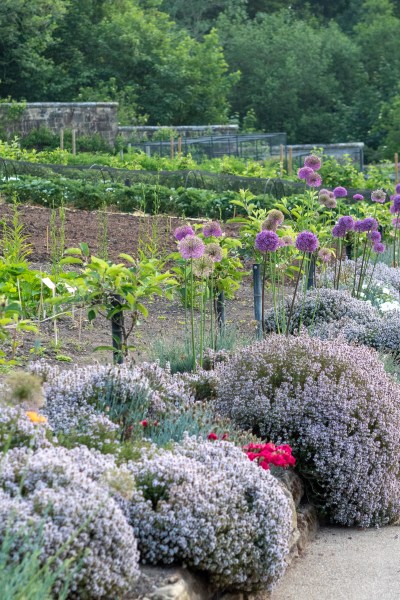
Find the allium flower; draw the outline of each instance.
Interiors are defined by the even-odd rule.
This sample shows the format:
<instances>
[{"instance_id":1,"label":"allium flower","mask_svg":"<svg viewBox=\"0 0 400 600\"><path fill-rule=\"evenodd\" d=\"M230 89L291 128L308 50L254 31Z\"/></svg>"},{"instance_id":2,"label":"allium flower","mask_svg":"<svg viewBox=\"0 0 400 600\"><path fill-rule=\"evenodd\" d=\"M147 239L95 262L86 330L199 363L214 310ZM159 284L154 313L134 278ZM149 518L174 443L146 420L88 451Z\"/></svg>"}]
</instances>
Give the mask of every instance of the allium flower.
<instances>
[{"instance_id":1,"label":"allium flower","mask_svg":"<svg viewBox=\"0 0 400 600\"><path fill-rule=\"evenodd\" d=\"M392 226L396 228L396 229L400 228L400 218L398 217L397 217L392 220Z\"/></svg>"},{"instance_id":2,"label":"allium flower","mask_svg":"<svg viewBox=\"0 0 400 600\"><path fill-rule=\"evenodd\" d=\"M322 188L319 191L319 196L321 196L323 194L329 195L330 191L328 189Z\"/></svg>"},{"instance_id":3,"label":"allium flower","mask_svg":"<svg viewBox=\"0 0 400 600\"><path fill-rule=\"evenodd\" d=\"M364 229L364 225L363 220L359 220L355 222L354 229L356 232L361 233L365 231Z\"/></svg>"},{"instance_id":4,"label":"allium flower","mask_svg":"<svg viewBox=\"0 0 400 600\"><path fill-rule=\"evenodd\" d=\"M321 177L318 173L314 172L307 176L306 181L307 185L311 187L318 187L320 186L322 182L322 178Z\"/></svg>"},{"instance_id":5,"label":"allium flower","mask_svg":"<svg viewBox=\"0 0 400 600\"><path fill-rule=\"evenodd\" d=\"M325 193L319 193L318 199L321 204L326 205L327 201L328 203L330 199L329 193L327 192Z\"/></svg>"},{"instance_id":6,"label":"allium flower","mask_svg":"<svg viewBox=\"0 0 400 600\"><path fill-rule=\"evenodd\" d=\"M364 231L368 232L369 231L374 231L378 229L378 223L376 219L371 217L368 217L363 220L364 225Z\"/></svg>"},{"instance_id":7,"label":"allium flower","mask_svg":"<svg viewBox=\"0 0 400 600\"><path fill-rule=\"evenodd\" d=\"M189 235L180 241L179 246L179 250L183 258L187 260L200 258L204 254L205 246L204 242L197 236L193 235Z\"/></svg>"},{"instance_id":8,"label":"allium flower","mask_svg":"<svg viewBox=\"0 0 400 600\"><path fill-rule=\"evenodd\" d=\"M400 183L398 184L397 184L395 189L396 193L396 194L400 194Z\"/></svg>"},{"instance_id":9,"label":"allium flower","mask_svg":"<svg viewBox=\"0 0 400 600\"><path fill-rule=\"evenodd\" d=\"M177 241L180 241L186 237L190 235L194 235L195 233L191 226L187 225L182 225L184 226L177 227L174 232L174 236Z\"/></svg>"},{"instance_id":10,"label":"allium flower","mask_svg":"<svg viewBox=\"0 0 400 600\"><path fill-rule=\"evenodd\" d=\"M277 250L279 246L279 237L275 232L271 231L263 230L256 236L255 243L255 248L261 252L273 252Z\"/></svg>"},{"instance_id":11,"label":"allium flower","mask_svg":"<svg viewBox=\"0 0 400 600\"><path fill-rule=\"evenodd\" d=\"M379 231L373 231L369 233L367 237L374 243L377 243L381 241L381 235Z\"/></svg>"},{"instance_id":12,"label":"allium flower","mask_svg":"<svg viewBox=\"0 0 400 600\"><path fill-rule=\"evenodd\" d=\"M203 233L204 237L218 237L222 236L222 230L220 224L217 222L208 222L210 223L206 223L203 227Z\"/></svg>"},{"instance_id":13,"label":"allium flower","mask_svg":"<svg viewBox=\"0 0 400 600\"><path fill-rule=\"evenodd\" d=\"M331 259L333 255L332 252L332 250L328 248L321 248L318 253L318 257L324 262L329 262Z\"/></svg>"},{"instance_id":14,"label":"allium flower","mask_svg":"<svg viewBox=\"0 0 400 600\"><path fill-rule=\"evenodd\" d=\"M377 253L384 253L385 251L385 246L383 243L379 242L378 242L373 245L373 251Z\"/></svg>"},{"instance_id":15,"label":"allium flower","mask_svg":"<svg viewBox=\"0 0 400 600\"><path fill-rule=\"evenodd\" d=\"M371 200L375 202L382 203L384 203L386 200L386 196L387 196L385 191L381 189L380 189L373 191L371 194Z\"/></svg>"},{"instance_id":16,"label":"allium flower","mask_svg":"<svg viewBox=\"0 0 400 600\"><path fill-rule=\"evenodd\" d=\"M299 169L297 174L299 179L301 179L305 180L315 171L311 168L306 166Z\"/></svg>"},{"instance_id":17,"label":"allium flower","mask_svg":"<svg viewBox=\"0 0 400 600\"><path fill-rule=\"evenodd\" d=\"M304 162L304 166L310 168L314 171L316 171L320 169L321 165L321 161L319 157L315 155L310 155L305 158Z\"/></svg>"},{"instance_id":18,"label":"allium flower","mask_svg":"<svg viewBox=\"0 0 400 600\"><path fill-rule=\"evenodd\" d=\"M338 238L344 238L347 232L346 228L342 226L337 223L333 228L332 231L332 236Z\"/></svg>"},{"instance_id":19,"label":"allium flower","mask_svg":"<svg viewBox=\"0 0 400 600\"><path fill-rule=\"evenodd\" d=\"M207 256L212 259L213 262L219 262L222 260L223 256L222 249L219 244L215 243L211 243L205 246L205 256Z\"/></svg>"},{"instance_id":20,"label":"allium flower","mask_svg":"<svg viewBox=\"0 0 400 600\"><path fill-rule=\"evenodd\" d=\"M337 224L341 227L347 231L350 231L354 229L355 222L352 216L343 216L341 217L340 217Z\"/></svg>"},{"instance_id":21,"label":"allium flower","mask_svg":"<svg viewBox=\"0 0 400 600\"><path fill-rule=\"evenodd\" d=\"M198 277L209 277L214 269L214 262L210 256L204 255L201 258L197 259L193 262L193 273Z\"/></svg>"},{"instance_id":22,"label":"allium flower","mask_svg":"<svg viewBox=\"0 0 400 600\"><path fill-rule=\"evenodd\" d=\"M280 239L281 242L283 247L292 246L293 246L294 243L292 237L288 235L284 235L286 236L282 236Z\"/></svg>"},{"instance_id":23,"label":"allium flower","mask_svg":"<svg viewBox=\"0 0 400 600\"><path fill-rule=\"evenodd\" d=\"M358 194L353 195L353 199L359 201L360 201L364 200L364 196L362 194L356 193Z\"/></svg>"},{"instance_id":24,"label":"allium flower","mask_svg":"<svg viewBox=\"0 0 400 600\"><path fill-rule=\"evenodd\" d=\"M262 227L263 230L268 230L275 231L282 224L284 220L284 216L281 211L276 209L272 209L267 216L266 220L263 222Z\"/></svg>"},{"instance_id":25,"label":"allium flower","mask_svg":"<svg viewBox=\"0 0 400 600\"><path fill-rule=\"evenodd\" d=\"M334 196L332 195L331 194L327 200L326 199L325 206L328 208L332 208L330 209L336 208L337 204L337 202Z\"/></svg>"},{"instance_id":26,"label":"allium flower","mask_svg":"<svg viewBox=\"0 0 400 600\"><path fill-rule=\"evenodd\" d=\"M400 212L400 195L396 195L392 197L393 201L393 203L390 210L393 213L391 214L396 214Z\"/></svg>"},{"instance_id":27,"label":"allium flower","mask_svg":"<svg viewBox=\"0 0 400 600\"><path fill-rule=\"evenodd\" d=\"M319 244L317 236L311 232L307 231L303 231L297 236L295 244L298 250L304 252L313 252L317 249Z\"/></svg>"},{"instance_id":28,"label":"allium flower","mask_svg":"<svg viewBox=\"0 0 400 600\"><path fill-rule=\"evenodd\" d=\"M337 186L339 187L334 188L333 192L336 198L346 197L348 192L347 192L346 188L345 188L341 186Z\"/></svg>"}]
</instances>

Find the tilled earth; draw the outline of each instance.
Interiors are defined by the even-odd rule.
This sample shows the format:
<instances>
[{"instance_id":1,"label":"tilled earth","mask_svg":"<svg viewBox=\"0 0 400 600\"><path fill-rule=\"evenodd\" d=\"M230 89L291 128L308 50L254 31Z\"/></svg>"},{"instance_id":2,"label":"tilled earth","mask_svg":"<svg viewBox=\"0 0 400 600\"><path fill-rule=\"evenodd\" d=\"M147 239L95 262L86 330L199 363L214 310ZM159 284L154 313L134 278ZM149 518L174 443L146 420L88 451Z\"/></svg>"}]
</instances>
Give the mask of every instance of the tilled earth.
<instances>
[{"instance_id":1,"label":"tilled earth","mask_svg":"<svg viewBox=\"0 0 400 600\"><path fill-rule=\"evenodd\" d=\"M39 334L27 333L19 336L17 355L25 360L33 360L43 356L50 360L60 361L64 358L79 364L86 364L95 361L105 362L111 359L111 352L94 350L99 346L110 345L111 339L109 323L104 319L98 318L92 326L87 320L84 311L76 310L73 315L58 318L58 347L54 343L54 325L51 320L41 324ZM175 217L136 215L111 212L106 214L109 259L117 260L120 251L136 256L139 248L156 240L158 255L163 256L176 249L172 231L184 221ZM152 357L151 348L155 341L168 340L173 344L175 340L183 337L185 329L184 310L178 299L171 301L161 298L157 298L149 304L149 317L143 320L134 332L131 343L136 347L132 357L141 360ZM20 205L19 215L32 250L29 259L33 268L51 269L51 209L26 205ZM98 251L103 230L104 214L79 210L65 209L65 247L75 247L82 242L87 242L94 255ZM235 329L239 337L249 339L255 335L251 278L247 275L234 300L227 300L226 313L227 326ZM0 203L0 221L9 221L12 215L12 206ZM227 235L238 235L238 225L226 224L223 228Z\"/></svg>"}]
</instances>

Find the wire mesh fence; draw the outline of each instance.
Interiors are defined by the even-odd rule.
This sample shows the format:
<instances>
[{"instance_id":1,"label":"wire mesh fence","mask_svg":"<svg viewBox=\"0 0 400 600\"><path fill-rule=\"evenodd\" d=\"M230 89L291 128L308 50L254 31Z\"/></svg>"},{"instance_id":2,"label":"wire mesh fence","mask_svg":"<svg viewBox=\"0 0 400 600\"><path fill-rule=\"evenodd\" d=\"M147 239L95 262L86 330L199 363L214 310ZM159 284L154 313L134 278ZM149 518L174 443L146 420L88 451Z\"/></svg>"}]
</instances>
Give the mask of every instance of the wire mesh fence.
<instances>
[{"instance_id":1,"label":"wire mesh fence","mask_svg":"<svg viewBox=\"0 0 400 600\"><path fill-rule=\"evenodd\" d=\"M274 134L218 135L205 136L195 138L181 137L167 141L130 142L131 147L142 150L150 156L156 154L162 157L174 155L178 153L185 155L191 154L194 159L198 161L205 159L220 158L224 156L235 156L240 158L258 160L265 160L273 158L287 158L287 137L285 133L272 133Z\"/></svg>"}]
</instances>

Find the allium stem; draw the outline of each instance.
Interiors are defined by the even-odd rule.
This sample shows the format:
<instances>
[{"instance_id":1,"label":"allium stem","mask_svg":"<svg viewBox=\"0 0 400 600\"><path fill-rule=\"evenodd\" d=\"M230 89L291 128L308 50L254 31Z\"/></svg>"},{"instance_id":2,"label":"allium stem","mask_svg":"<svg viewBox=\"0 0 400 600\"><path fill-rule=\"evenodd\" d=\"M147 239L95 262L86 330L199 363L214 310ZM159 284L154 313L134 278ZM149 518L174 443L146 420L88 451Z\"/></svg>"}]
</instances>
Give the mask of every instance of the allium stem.
<instances>
[{"instance_id":1,"label":"allium stem","mask_svg":"<svg viewBox=\"0 0 400 600\"><path fill-rule=\"evenodd\" d=\"M360 273L357 291L357 298L361 297L360 296L361 289L363 278L363 273L367 248L368 239L366 235L364 246L362 258Z\"/></svg>"},{"instance_id":2,"label":"allium stem","mask_svg":"<svg viewBox=\"0 0 400 600\"><path fill-rule=\"evenodd\" d=\"M206 287L205 282L202 281L202 287L200 297L200 339L199 360L199 364L201 369L203 365L203 356L204 336L204 327L205 323L204 322L205 310L204 303L205 289Z\"/></svg>"},{"instance_id":3,"label":"allium stem","mask_svg":"<svg viewBox=\"0 0 400 600\"><path fill-rule=\"evenodd\" d=\"M359 235L358 232L355 236L355 241L354 260L355 264L353 285L352 294L353 298L355 295L355 290L357 274L357 267L358 251L358 247Z\"/></svg>"},{"instance_id":4,"label":"allium stem","mask_svg":"<svg viewBox=\"0 0 400 600\"><path fill-rule=\"evenodd\" d=\"M192 352L192 364L193 372L197 371L196 370L196 355L195 344L194 321L194 289L193 266L193 258L191 258L191 287L191 330Z\"/></svg>"},{"instance_id":5,"label":"allium stem","mask_svg":"<svg viewBox=\"0 0 400 600\"><path fill-rule=\"evenodd\" d=\"M286 332L286 336L287 338L289 334L290 324L293 312L298 287L302 271L306 253L305 251L303 254L301 263L296 282L295 289L294 291L291 305L287 324Z\"/></svg>"},{"instance_id":6,"label":"allium stem","mask_svg":"<svg viewBox=\"0 0 400 600\"><path fill-rule=\"evenodd\" d=\"M340 283L340 279L342 260L343 249L342 245L342 241L340 238L339 243L339 263L337 279L336 288L338 291Z\"/></svg>"},{"instance_id":7,"label":"allium stem","mask_svg":"<svg viewBox=\"0 0 400 600\"><path fill-rule=\"evenodd\" d=\"M216 350L216 340L214 337L214 311L215 307L214 300L214 291L213 278L213 274L211 274L210 279L210 327L211 345L212 349Z\"/></svg>"},{"instance_id":8,"label":"allium stem","mask_svg":"<svg viewBox=\"0 0 400 600\"><path fill-rule=\"evenodd\" d=\"M265 335L265 323L264 319L265 309L265 295L266 273L266 267L267 253L264 254L263 263L262 284L262 305L261 309L262 315L262 327L263 335Z\"/></svg>"}]
</instances>

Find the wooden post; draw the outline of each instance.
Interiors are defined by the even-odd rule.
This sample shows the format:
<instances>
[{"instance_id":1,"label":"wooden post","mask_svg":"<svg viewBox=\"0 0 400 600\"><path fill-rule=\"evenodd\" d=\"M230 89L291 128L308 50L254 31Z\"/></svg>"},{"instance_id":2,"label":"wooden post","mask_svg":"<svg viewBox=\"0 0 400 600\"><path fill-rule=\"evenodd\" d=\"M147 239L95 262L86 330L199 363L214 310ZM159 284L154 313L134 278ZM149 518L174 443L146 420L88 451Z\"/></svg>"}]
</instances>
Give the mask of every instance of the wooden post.
<instances>
[{"instance_id":1,"label":"wooden post","mask_svg":"<svg viewBox=\"0 0 400 600\"><path fill-rule=\"evenodd\" d=\"M394 156L395 170L395 180L396 186L399 181L399 162L398 153L396 152Z\"/></svg>"},{"instance_id":2,"label":"wooden post","mask_svg":"<svg viewBox=\"0 0 400 600\"><path fill-rule=\"evenodd\" d=\"M74 129L72 129L72 154L75 155L76 155L76 130Z\"/></svg>"},{"instance_id":3,"label":"wooden post","mask_svg":"<svg viewBox=\"0 0 400 600\"><path fill-rule=\"evenodd\" d=\"M180 135L178 138L178 155L181 156L182 152L182 138Z\"/></svg>"},{"instance_id":4,"label":"wooden post","mask_svg":"<svg viewBox=\"0 0 400 600\"><path fill-rule=\"evenodd\" d=\"M173 159L174 157L174 139L171 135L170 140L170 158Z\"/></svg>"},{"instance_id":5,"label":"wooden post","mask_svg":"<svg viewBox=\"0 0 400 600\"><path fill-rule=\"evenodd\" d=\"M284 146L282 143L280 146L280 177L283 177L284 159Z\"/></svg>"},{"instance_id":6,"label":"wooden post","mask_svg":"<svg viewBox=\"0 0 400 600\"><path fill-rule=\"evenodd\" d=\"M288 175L291 176L293 172L293 150L292 146L289 146L288 165Z\"/></svg>"},{"instance_id":7,"label":"wooden post","mask_svg":"<svg viewBox=\"0 0 400 600\"><path fill-rule=\"evenodd\" d=\"M60 132L60 149L63 150L64 150L64 129L61 129Z\"/></svg>"}]
</instances>

